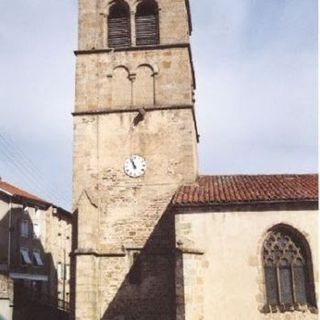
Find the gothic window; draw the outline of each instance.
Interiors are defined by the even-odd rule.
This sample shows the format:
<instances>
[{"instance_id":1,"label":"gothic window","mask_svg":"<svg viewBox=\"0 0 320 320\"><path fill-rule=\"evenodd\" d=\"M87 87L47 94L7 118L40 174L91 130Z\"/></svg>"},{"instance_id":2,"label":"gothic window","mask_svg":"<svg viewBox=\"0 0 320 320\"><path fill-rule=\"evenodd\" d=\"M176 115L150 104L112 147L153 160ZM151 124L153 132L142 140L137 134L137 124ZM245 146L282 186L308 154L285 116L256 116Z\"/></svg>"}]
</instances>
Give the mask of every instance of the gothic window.
<instances>
[{"instance_id":1,"label":"gothic window","mask_svg":"<svg viewBox=\"0 0 320 320\"><path fill-rule=\"evenodd\" d=\"M159 23L158 6L156 2L152 0L144 0L137 6L136 17L135 16L136 22L136 46L149 45L154 45L159 44Z\"/></svg>"},{"instance_id":2,"label":"gothic window","mask_svg":"<svg viewBox=\"0 0 320 320\"><path fill-rule=\"evenodd\" d=\"M109 12L108 21L108 46L111 48L127 47L131 45L130 24L130 13L129 6L123 1L118 0L111 7Z\"/></svg>"},{"instance_id":3,"label":"gothic window","mask_svg":"<svg viewBox=\"0 0 320 320\"><path fill-rule=\"evenodd\" d=\"M265 309L266 312L271 312L282 311L280 312L299 310L308 307L312 310L315 310L315 303L314 288L312 276L312 272L311 257L307 242L302 240L302 236L297 234L297 232L288 227L279 227L270 232L263 245L263 260L265 276L266 292L266 297L267 303Z\"/></svg>"}]
</instances>

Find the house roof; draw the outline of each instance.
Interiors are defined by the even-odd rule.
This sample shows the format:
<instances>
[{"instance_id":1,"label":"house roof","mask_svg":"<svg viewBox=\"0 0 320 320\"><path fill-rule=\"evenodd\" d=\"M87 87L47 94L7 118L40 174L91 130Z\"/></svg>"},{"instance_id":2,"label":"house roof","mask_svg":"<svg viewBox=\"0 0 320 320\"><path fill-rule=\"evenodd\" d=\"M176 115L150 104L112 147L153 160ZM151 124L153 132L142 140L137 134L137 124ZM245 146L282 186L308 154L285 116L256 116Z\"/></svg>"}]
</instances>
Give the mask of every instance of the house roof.
<instances>
[{"instance_id":1,"label":"house roof","mask_svg":"<svg viewBox=\"0 0 320 320\"><path fill-rule=\"evenodd\" d=\"M191 185L180 186L173 199L173 206L195 206L227 204L240 204L285 202L318 201L318 175L314 174L288 175L230 175L208 176L199 176L195 183Z\"/></svg>"},{"instance_id":2,"label":"house roof","mask_svg":"<svg viewBox=\"0 0 320 320\"><path fill-rule=\"evenodd\" d=\"M15 197L19 197L24 199L40 203L45 205L49 205L50 203L44 200L39 197L32 194L9 183L4 181L0 181L0 190L10 196Z\"/></svg>"}]
</instances>

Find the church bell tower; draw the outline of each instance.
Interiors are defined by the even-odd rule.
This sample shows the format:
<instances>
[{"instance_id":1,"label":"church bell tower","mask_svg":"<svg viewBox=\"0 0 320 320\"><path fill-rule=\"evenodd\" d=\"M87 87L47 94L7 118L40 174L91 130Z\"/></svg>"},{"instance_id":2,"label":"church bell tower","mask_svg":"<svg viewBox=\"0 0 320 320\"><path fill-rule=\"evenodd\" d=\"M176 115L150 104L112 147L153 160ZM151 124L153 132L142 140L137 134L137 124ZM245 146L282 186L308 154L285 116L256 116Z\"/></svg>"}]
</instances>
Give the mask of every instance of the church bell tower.
<instances>
[{"instance_id":1,"label":"church bell tower","mask_svg":"<svg viewBox=\"0 0 320 320\"><path fill-rule=\"evenodd\" d=\"M195 120L193 95L195 83L189 40L191 29L191 21L188 0L79 0L79 47L76 53L76 97L74 114L73 203L77 218L77 230L74 254L75 264L75 316L77 320L171 320L175 319L174 251L175 243L173 218L170 212L170 202L177 188L182 184L193 183L197 174L197 129Z\"/></svg>"}]
</instances>

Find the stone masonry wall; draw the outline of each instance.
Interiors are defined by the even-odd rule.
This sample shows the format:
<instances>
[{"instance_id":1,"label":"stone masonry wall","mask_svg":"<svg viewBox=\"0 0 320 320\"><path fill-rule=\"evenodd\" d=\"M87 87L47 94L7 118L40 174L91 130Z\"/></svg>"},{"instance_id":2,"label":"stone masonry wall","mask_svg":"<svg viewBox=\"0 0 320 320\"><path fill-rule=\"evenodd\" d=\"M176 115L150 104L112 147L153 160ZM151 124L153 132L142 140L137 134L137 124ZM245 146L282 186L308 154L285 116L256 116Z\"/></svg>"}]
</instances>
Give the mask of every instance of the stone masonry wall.
<instances>
[{"instance_id":1,"label":"stone masonry wall","mask_svg":"<svg viewBox=\"0 0 320 320\"><path fill-rule=\"evenodd\" d=\"M163 49L136 51L129 51L113 52L94 54L81 54L77 56L76 79L76 101L75 112L96 111L108 109L127 109L141 107L192 105L193 101L192 73L190 65L189 51L185 48L168 48Z\"/></svg>"},{"instance_id":2,"label":"stone masonry wall","mask_svg":"<svg viewBox=\"0 0 320 320\"><path fill-rule=\"evenodd\" d=\"M103 49L107 47L107 36L108 32L107 27L107 20L110 4L114 2L110 0L79 0L79 50ZM188 18L185 0L158 0L160 28L160 44L168 44L185 43L189 41L189 33ZM140 1L128 0L127 2L130 8L131 16L131 23L132 43L135 44L135 32L134 17L137 5Z\"/></svg>"},{"instance_id":3,"label":"stone masonry wall","mask_svg":"<svg viewBox=\"0 0 320 320\"><path fill-rule=\"evenodd\" d=\"M196 174L196 147L194 125L190 108L181 110L148 111L144 121L134 126L135 112L94 116L80 116L75 118L75 130L76 136L74 148L74 184L75 206L79 213L78 251L95 253L97 262L89 267L86 256L77 255L77 319L116 319L116 316L123 316L127 319L173 319L174 297L174 250L174 237L173 220L165 218L167 208L175 191L180 184L193 181ZM130 154L140 154L147 160L147 169L144 176L136 179L129 178L123 171L123 163ZM131 285L126 278L135 264L130 261L131 251L136 251L140 254L142 278L140 285ZM95 282L86 283L87 268L97 268L92 270ZM98 298L88 300L88 292L97 292ZM87 266L82 270L82 264ZM85 318L85 314L92 314Z\"/></svg>"},{"instance_id":4,"label":"stone masonry wall","mask_svg":"<svg viewBox=\"0 0 320 320\"><path fill-rule=\"evenodd\" d=\"M77 55L76 80L76 99L74 123L74 137L73 204L78 216L76 260L76 320L173 320L175 315L174 260L174 218L167 209L175 192L179 185L195 181L197 173L197 135L193 110L193 96L194 84L189 46L189 30L187 9L185 0L159 0L160 46L135 47L135 11L139 1L128 0L131 18L131 48L108 50L107 22L110 5L115 2L108 0L79 0L79 45ZM130 178L123 171L124 162L132 155L139 155L145 158L147 168L144 175L138 178Z\"/></svg>"}]
</instances>

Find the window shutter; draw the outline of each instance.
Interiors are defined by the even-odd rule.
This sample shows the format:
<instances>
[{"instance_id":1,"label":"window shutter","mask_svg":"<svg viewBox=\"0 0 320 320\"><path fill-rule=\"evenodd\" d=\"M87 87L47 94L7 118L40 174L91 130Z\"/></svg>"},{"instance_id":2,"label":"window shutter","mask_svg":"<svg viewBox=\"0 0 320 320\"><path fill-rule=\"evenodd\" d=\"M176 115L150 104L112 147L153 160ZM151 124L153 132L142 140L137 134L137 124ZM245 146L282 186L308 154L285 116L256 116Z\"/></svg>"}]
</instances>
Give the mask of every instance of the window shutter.
<instances>
[{"instance_id":1,"label":"window shutter","mask_svg":"<svg viewBox=\"0 0 320 320\"><path fill-rule=\"evenodd\" d=\"M29 250L26 248L20 248L20 252L22 260L22 263L25 264L32 264L32 262L29 255Z\"/></svg>"},{"instance_id":2,"label":"window shutter","mask_svg":"<svg viewBox=\"0 0 320 320\"><path fill-rule=\"evenodd\" d=\"M138 15L136 18L136 44L139 45L153 45L158 44L159 40L158 31L158 19L157 14L149 14L147 15Z\"/></svg>"},{"instance_id":3,"label":"window shutter","mask_svg":"<svg viewBox=\"0 0 320 320\"><path fill-rule=\"evenodd\" d=\"M44 264L41 258L40 252L36 251L34 251L33 254L35 261L38 267L39 266L43 266Z\"/></svg>"},{"instance_id":4,"label":"window shutter","mask_svg":"<svg viewBox=\"0 0 320 320\"><path fill-rule=\"evenodd\" d=\"M129 15L125 15L127 16L117 17L109 16L108 23L108 44L110 48L127 47L131 45L130 32L130 24Z\"/></svg>"}]
</instances>

